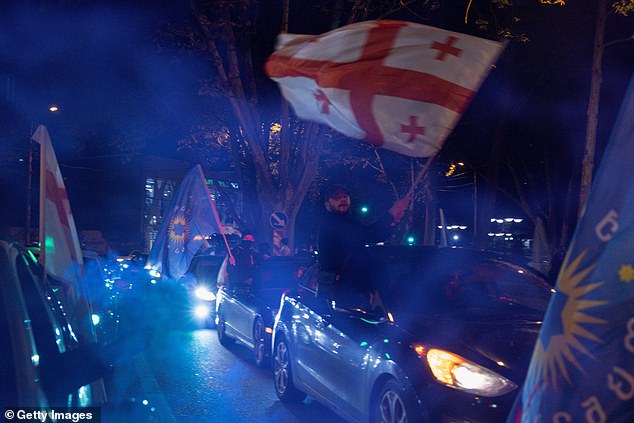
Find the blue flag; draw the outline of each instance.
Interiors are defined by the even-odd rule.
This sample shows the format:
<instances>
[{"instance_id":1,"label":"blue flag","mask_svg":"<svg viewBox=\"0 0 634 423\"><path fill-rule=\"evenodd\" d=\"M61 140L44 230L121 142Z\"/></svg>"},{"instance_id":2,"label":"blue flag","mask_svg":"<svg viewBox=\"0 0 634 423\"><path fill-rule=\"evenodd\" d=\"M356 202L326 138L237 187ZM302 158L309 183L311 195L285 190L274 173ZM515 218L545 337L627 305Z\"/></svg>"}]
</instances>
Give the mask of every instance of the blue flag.
<instances>
[{"instance_id":1,"label":"blue flag","mask_svg":"<svg viewBox=\"0 0 634 423\"><path fill-rule=\"evenodd\" d=\"M180 279L187 271L193 257L206 242L205 237L220 232L218 215L208 190L201 167L197 165L187 173L179 187L164 218L148 258L146 268L151 268L160 272L164 276L174 279Z\"/></svg>"},{"instance_id":2,"label":"blue flag","mask_svg":"<svg viewBox=\"0 0 634 423\"><path fill-rule=\"evenodd\" d=\"M600 167L596 175L585 211L578 225L557 280L556 291L550 302L538 340L534 350L525 383L508 422L535 423L609 422L634 423L634 139L634 77L631 82Z\"/></svg>"}]
</instances>

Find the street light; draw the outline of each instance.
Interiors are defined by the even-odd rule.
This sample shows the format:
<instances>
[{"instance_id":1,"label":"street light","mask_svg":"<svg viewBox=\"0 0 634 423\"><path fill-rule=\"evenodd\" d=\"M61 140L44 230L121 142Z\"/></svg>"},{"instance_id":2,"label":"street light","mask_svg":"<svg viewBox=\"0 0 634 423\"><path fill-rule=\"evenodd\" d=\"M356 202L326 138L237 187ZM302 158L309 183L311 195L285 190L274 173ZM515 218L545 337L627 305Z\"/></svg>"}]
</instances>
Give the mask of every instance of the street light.
<instances>
[{"instance_id":1,"label":"street light","mask_svg":"<svg viewBox=\"0 0 634 423\"><path fill-rule=\"evenodd\" d=\"M473 187L474 185L473 192L473 239L475 240L477 236L477 172L473 167L469 166L469 167L473 174ZM466 167L465 162L457 162L457 165L461 167Z\"/></svg>"}]
</instances>

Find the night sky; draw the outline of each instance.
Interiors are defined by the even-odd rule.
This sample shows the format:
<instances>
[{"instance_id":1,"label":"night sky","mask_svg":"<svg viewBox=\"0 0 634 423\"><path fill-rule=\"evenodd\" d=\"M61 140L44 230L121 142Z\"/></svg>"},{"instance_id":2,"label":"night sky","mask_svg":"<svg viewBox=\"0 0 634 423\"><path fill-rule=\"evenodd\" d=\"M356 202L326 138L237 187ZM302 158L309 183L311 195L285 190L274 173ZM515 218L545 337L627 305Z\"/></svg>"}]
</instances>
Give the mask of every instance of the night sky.
<instances>
[{"instance_id":1,"label":"night sky","mask_svg":"<svg viewBox=\"0 0 634 423\"><path fill-rule=\"evenodd\" d=\"M24 178L26 145L31 128L39 123L47 123L62 169L79 158L108 154L103 137L110 141L123 135L145 144L144 152L177 157L176 141L185 135L207 105L197 97L198 81L210 74L210 65L201 60L158 48L156 40L158 30L167 23L182 20L188 15L187 1L16 1L4 1L0 7L0 113L1 196L11 195L16 200L8 214L13 225L23 220L20 178ZM456 158L486 162L492 126L502 101L510 101L509 140L525 143L538 136L561 144L557 152L563 157L580 158L585 129L584 122L589 88L591 49L593 36L594 0L570 1L567 6L546 9L535 0L522 22L531 41L527 44L511 43L447 143L442 158L447 161ZM598 152L604 147L634 66L634 43L630 41L610 46L605 53ZM291 1L290 32L318 33L329 29L329 11L306 6L309 2ZM264 34L257 60L266 59L279 27L279 5L262 1L259 11L258 27ZM625 38L632 35L632 18L610 17L606 41ZM438 2L442 7L434 24L448 27L464 18L464 6L449 8L446 2ZM421 15L407 10L390 17L421 21ZM50 104L58 104L61 110L54 116L46 110ZM480 2L475 1L471 16L475 22ZM82 140L92 140L88 149Z\"/></svg>"}]
</instances>

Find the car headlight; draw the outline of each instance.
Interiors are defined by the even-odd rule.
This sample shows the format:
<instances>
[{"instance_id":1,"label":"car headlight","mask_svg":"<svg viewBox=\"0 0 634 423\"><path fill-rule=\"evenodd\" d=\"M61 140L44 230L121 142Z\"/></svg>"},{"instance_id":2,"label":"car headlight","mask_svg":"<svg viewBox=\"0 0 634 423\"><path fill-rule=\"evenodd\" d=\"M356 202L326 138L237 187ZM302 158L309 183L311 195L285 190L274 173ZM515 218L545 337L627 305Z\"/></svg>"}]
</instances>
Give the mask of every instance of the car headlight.
<instances>
[{"instance_id":1,"label":"car headlight","mask_svg":"<svg viewBox=\"0 0 634 423\"><path fill-rule=\"evenodd\" d=\"M196 297L204 301L214 301L216 298L215 294L208 289L208 287L204 286L199 286L195 289L194 293Z\"/></svg>"},{"instance_id":2,"label":"car headlight","mask_svg":"<svg viewBox=\"0 0 634 423\"><path fill-rule=\"evenodd\" d=\"M202 320L203 320L207 319L210 315L211 311L209 307L208 306L203 304L200 304L194 308L194 315L197 319Z\"/></svg>"},{"instance_id":3,"label":"car headlight","mask_svg":"<svg viewBox=\"0 0 634 423\"><path fill-rule=\"evenodd\" d=\"M154 278L158 279L161 278L161 273L158 271L154 269L150 269L148 272L151 277Z\"/></svg>"},{"instance_id":4,"label":"car headlight","mask_svg":"<svg viewBox=\"0 0 634 423\"><path fill-rule=\"evenodd\" d=\"M414 349L419 356L425 359L433 375L437 381L449 387L485 397L493 397L505 394L513 390L517 387L514 383L493 371L481 366L450 352L433 348L427 350L423 345L413 345Z\"/></svg>"}]
</instances>

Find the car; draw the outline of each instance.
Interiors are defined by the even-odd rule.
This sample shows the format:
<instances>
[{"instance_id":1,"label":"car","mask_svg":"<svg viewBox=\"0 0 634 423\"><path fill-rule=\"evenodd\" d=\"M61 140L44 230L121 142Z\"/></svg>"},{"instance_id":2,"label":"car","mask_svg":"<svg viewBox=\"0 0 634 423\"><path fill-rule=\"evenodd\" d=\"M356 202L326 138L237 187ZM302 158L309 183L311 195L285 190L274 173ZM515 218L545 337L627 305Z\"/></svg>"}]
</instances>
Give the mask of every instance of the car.
<instances>
[{"instance_id":1,"label":"car","mask_svg":"<svg viewBox=\"0 0 634 423\"><path fill-rule=\"evenodd\" d=\"M285 402L301 401L309 394L347 420L354 422L504 422L528 368L530 358L552 290L542 276L510 260L491 253L463 249L407 246L370 246L352 255L337 285L328 284L333 278L320 278L318 264L307 269L296 289L284 294L274 325L272 344L274 386L278 397Z\"/></svg>"},{"instance_id":2,"label":"car","mask_svg":"<svg viewBox=\"0 0 634 423\"><path fill-rule=\"evenodd\" d=\"M187 272L181 279L181 283L186 289L188 293L190 313L194 323L199 327L208 328L215 328L216 304L216 297L218 281L218 276L226 255L220 255L200 254L193 257Z\"/></svg>"},{"instance_id":3,"label":"car","mask_svg":"<svg viewBox=\"0 0 634 423\"><path fill-rule=\"evenodd\" d=\"M220 343L225 346L237 340L252 350L255 364L262 367L267 365L269 356L271 335L275 316L279 307L282 293L295 287L300 273L310 262L312 258L287 256L285 257L272 257L264 261L256 267L255 274L252 286L223 286L218 290L217 301L217 333Z\"/></svg>"},{"instance_id":4,"label":"car","mask_svg":"<svg viewBox=\"0 0 634 423\"><path fill-rule=\"evenodd\" d=\"M85 319L75 319L72 323L67 314L69 310L68 286L50 276L46 277L33 252L16 243L10 243L0 240L0 334L0 376L0 408L19 405L37 407L93 406L103 404L106 399L102 378L109 370L109 363L102 359L108 355L88 337L90 324L89 316L84 314Z\"/></svg>"}]
</instances>

